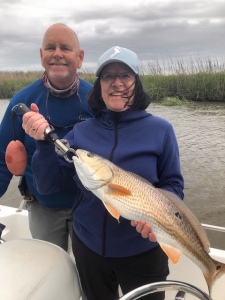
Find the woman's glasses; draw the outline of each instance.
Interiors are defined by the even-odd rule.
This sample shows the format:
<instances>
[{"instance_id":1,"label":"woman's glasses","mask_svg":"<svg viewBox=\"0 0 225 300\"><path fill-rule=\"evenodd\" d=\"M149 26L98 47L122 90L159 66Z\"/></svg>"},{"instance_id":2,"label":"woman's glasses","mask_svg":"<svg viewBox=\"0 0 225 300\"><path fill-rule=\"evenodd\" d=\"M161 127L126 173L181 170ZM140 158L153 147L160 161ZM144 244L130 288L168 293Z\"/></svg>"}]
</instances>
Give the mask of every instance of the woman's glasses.
<instances>
[{"instance_id":1,"label":"woman's glasses","mask_svg":"<svg viewBox=\"0 0 225 300\"><path fill-rule=\"evenodd\" d=\"M101 76L101 80L108 83L112 83L117 77L119 78L121 82L126 83L128 83L135 78L135 74L128 72L123 72L125 73L117 74L107 73L103 73Z\"/></svg>"}]
</instances>

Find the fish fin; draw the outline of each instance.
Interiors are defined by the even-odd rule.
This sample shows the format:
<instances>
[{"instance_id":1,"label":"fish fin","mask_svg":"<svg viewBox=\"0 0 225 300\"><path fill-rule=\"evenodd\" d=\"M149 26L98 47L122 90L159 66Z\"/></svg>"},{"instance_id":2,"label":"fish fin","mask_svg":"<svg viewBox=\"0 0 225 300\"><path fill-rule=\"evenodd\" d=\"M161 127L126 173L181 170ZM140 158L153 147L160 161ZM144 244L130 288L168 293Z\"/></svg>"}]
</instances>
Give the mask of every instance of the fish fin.
<instances>
[{"instance_id":1,"label":"fish fin","mask_svg":"<svg viewBox=\"0 0 225 300\"><path fill-rule=\"evenodd\" d=\"M170 260L173 264L177 264L181 256L182 252L179 250L170 246L164 244L160 244L160 245L162 249L166 254L169 258Z\"/></svg>"},{"instance_id":2,"label":"fish fin","mask_svg":"<svg viewBox=\"0 0 225 300\"><path fill-rule=\"evenodd\" d=\"M117 209L112 206L112 205L107 202L103 201L103 203L107 210L112 216L118 220L119 223L120 214Z\"/></svg>"},{"instance_id":3,"label":"fish fin","mask_svg":"<svg viewBox=\"0 0 225 300\"><path fill-rule=\"evenodd\" d=\"M116 184L110 183L109 183L107 184L108 188L108 193L111 194L119 196L126 196L131 195L131 192L122 186Z\"/></svg>"}]
</instances>

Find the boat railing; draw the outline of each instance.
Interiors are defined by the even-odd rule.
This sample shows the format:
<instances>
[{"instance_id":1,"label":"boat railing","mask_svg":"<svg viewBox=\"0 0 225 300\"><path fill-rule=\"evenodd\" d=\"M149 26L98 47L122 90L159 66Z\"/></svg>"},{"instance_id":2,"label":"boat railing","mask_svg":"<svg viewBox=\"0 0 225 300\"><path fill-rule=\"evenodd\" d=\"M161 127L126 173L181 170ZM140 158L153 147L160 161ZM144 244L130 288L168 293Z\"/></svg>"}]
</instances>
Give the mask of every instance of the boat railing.
<instances>
[{"instance_id":1,"label":"boat railing","mask_svg":"<svg viewBox=\"0 0 225 300\"><path fill-rule=\"evenodd\" d=\"M202 224L203 228L209 230L220 232L224 232L225 234L225 227L218 226L206 224Z\"/></svg>"},{"instance_id":2,"label":"boat railing","mask_svg":"<svg viewBox=\"0 0 225 300\"><path fill-rule=\"evenodd\" d=\"M133 300L141 298L143 296L154 293L159 292L172 290L178 291L174 299L177 300L184 300L186 295L186 293L188 293L196 297L201 300L212 300L212 298L203 291L200 289L190 284L184 282L176 281L171 281L167 280L169 281L165 281L148 284L135 289L132 291L121 297L120 300Z\"/></svg>"}]
</instances>

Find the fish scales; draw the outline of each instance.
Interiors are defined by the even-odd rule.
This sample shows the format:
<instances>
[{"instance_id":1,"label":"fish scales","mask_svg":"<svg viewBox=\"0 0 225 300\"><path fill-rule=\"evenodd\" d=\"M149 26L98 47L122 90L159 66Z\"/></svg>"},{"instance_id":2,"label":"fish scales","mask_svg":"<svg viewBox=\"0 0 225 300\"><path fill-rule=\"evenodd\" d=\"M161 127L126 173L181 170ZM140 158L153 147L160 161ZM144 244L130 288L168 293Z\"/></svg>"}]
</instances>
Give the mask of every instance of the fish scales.
<instances>
[{"instance_id":1,"label":"fish scales","mask_svg":"<svg viewBox=\"0 0 225 300\"><path fill-rule=\"evenodd\" d=\"M209 254L209 242L206 234L200 223L187 206L177 196L170 192L156 188L144 178L120 168L111 162L97 155L84 150L78 149L73 159L77 174L84 186L95 194L102 201L106 208L112 216L119 220L120 216L130 220L143 220L150 224L158 242L170 259L179 259L180 254L183 253L199 266L202 271L207 283L210 295L214 283L221 275L225 274L225 265L213 259Z\"/></svg>"}]
</instances>

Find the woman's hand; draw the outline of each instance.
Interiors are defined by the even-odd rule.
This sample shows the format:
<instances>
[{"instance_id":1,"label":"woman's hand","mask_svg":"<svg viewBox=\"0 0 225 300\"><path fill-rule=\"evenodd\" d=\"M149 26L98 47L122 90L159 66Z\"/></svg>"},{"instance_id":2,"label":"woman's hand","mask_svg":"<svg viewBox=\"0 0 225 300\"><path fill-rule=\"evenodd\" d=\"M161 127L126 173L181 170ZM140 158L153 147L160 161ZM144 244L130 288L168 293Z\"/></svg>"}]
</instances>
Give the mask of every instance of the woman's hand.
<instances>
[{"instance_id":1,"label":"woman's hand","mask_svg":"<svg viewBox=\"0 0 225 300\"><path fill-rule=\"evenodd\" d=\"M141 234L143 238L147 238L152 242L156 242L156 238L155 234L151 231L151 225L146 222L142 220L138 221L131 221L131 226L136 227L137 232L141 233Z\"/></svg>"},{"instance_id":2,"label":"woman's hand","mask_svg":"<svg viewBox=\"0 0 225 300\"><path fill-rule=\"evenodd\" d=\"M23 117L23 121L22 126L26 133L33 138L37 140L44 140L45 138L45 134L44 136L45 129L49 127L49 125L47 121L39 112L38 106L36 104L32 103L30 107L31 111L24 114Z\"/></svg>"}]
</instances>

